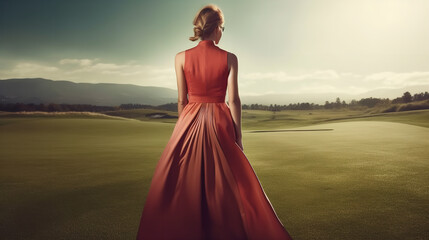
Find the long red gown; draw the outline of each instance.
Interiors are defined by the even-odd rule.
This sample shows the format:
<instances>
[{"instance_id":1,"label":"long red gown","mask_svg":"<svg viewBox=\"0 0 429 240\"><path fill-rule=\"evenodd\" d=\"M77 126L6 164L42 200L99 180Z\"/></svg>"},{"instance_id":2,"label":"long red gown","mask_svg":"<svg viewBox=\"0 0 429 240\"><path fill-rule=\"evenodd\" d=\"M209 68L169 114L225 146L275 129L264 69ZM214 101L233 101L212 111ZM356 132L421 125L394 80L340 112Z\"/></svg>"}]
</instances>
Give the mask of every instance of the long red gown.
<instances>
[{"instance_id":1,"label":"long red gown","mask_svg":"<svg viewBox=\"0 0 429 240\"><path fill-rule=\"evenodd\" d=\"M212 40L201 40L196 47L185 50L185 62L184 71L188 92L188 101L177 121L171 136L157 164L143 210L137 235L137 240L177 240L210 239L229 240L236 239L259 240L279 240L292 239L277 216L254 171L244 153L235 141L236 137L235 128L229 107L225 101L228 73L227 52L215 45Z\"/></svg>"}]
</instances>

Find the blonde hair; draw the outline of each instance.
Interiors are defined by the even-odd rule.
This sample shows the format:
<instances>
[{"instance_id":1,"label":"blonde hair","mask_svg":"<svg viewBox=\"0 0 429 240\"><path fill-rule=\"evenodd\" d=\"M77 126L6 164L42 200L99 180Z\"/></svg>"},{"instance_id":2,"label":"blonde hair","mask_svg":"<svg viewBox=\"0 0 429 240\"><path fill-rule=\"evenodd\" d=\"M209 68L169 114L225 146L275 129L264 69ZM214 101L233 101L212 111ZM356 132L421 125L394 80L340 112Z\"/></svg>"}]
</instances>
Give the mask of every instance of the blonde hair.
<instances>
[{"instance_id":1,"label":"blonde hair","mask_svg":"<svg viewBox=\"0 0 429 240\"><path fill-rule=\"evenodd\" d=\"M193 23L194 27L193 29L194 33L194 37L189 37L189 40L194 41L200 39L202 40L211 35L211 34L216 28L224 23L224 18L223 14L221 10L217 5L213 4L208 4L199 10L194 18Z\"/></svg>"}]
</instances>

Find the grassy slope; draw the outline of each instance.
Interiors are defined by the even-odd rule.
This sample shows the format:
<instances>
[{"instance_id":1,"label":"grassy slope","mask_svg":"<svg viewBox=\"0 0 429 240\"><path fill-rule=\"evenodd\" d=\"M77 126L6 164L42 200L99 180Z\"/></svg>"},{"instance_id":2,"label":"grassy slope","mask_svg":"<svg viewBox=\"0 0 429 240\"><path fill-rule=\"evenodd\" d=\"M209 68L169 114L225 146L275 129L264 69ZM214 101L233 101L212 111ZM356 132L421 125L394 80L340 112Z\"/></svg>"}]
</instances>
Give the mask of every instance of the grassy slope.
<instances>
[{"instance_id":1,"label":"grassy slope","mask_svg":"<svg viewBox=\"0 0 429 240\"><path fill-rule=\"evenodd\" d=\"M286 129L296 127L300 127L329 122L360 121L364 120L373 121L387 121L410 124L425 127L429 127L429 110L421 110L402 112L383 113L371 114L364 111L334 110L319 110L315 111L305 110L283 111L274 113L272 112L253 110L243 110L242 119L243 130L268 129Z\"/></svg>"},{"instance_id":2,"label":"grassy slope","mask_svg":"<svg viewBox=\"0 0 429 240\"><path fill-rule=\"evenodd\" d=\"M373 121L376 116L360 121L348 122L344 119L334 120L341 122L318 125L317 128L330 128L335 130L322 132L285 132L243 133L244 149L279 217L295 239L421 239L428 234L429 199L428 176L428 128L404 124ZM0 235L8 239L61 239L65 236L82 239L134 239L143 204L155 166L172 132L173 124L130 120L44 117L18 118L4 118L0 119L0 159L1 192ZM247 129L289 128L298 125L305 129L312 129L311 123L323 122L327 118L340 118L345 114L340 112L324 112L309 114L304 111L292 112L273 120L258 111L253 111L242 118ZM384 121L409 121L423 125L428 115L427 111L415 111L377 117ZM281 123L281 118L289 118L287 124Z\"/></svg>"},{"instance_id":3,"label":"grassy slope","mask_svg":"<svg viewBox=\"0 0 429 240\"><path fill-rule=\"evenodd\" d=\"M429 164L428 160L429 152L429 129L406 124L371 121L354 121L316 125L319 128L334 129L330 131L300 132L269 132L244 134L244 151L258 175L280 218L286 227L296 239L423 239L428 236L429 196ZM313 125L298 129L314 129Z\"/></svg>"},{"instance_id":4,"label":"grassy slope","mask_svg":"<svg viewBox=\"0 0 429 240\"><path fill-rule=\"evenodd\" d=\"M69 235L68 239L132 239L138 224L138 216L142 208L145 195L156 163L172 129L171 124L146 122L131 120L93 119L61 119L49 117L50 118L38 118L0 119L0 144L1 148L0 163L1 188L0 209L0 234L4 239L67 239L63 237Z\"/></svg>"},{"instance_id":5,"label":"grassy slope","mask_svg":"<svg viewBox=\"0 0 429 240\"><path fill-rule=\"evenodd\" d=\"M105 113L103 114L114 116L118 116L128 118L136 119L144 121L167 122L165 123L175 123L177 120L178 113L176 112L167 111L163 110L145 109L133 109L131 110L110 111L103 112ZM170 118L156 119L149 117L145 116L148 114L152 114L154 113L161 113L166 114L170 116L174 116L176 118Z\"/></svg>"}]
</instances>

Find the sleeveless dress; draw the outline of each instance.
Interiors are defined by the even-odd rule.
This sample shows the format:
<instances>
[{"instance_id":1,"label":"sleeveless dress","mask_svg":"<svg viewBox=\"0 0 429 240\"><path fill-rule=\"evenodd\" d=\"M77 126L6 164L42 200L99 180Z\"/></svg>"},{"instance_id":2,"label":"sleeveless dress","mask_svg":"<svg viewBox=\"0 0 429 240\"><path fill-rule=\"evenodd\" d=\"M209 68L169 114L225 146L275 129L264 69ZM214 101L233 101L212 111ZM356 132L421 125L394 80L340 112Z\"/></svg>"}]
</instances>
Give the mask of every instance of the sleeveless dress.
<instances>
[{"instance_id":1,"label":"sleeveless dress","mask_svg":"<svg viewBox=\"0 0 429 240\"><path fill-rule=\"evenodd\" d=\"M197 239L242 240L279 240L292 239L277 216L254 171L244 153L236 142L235 127L229 107L225 101L228 75L227 52L215 45L212 40L201 40L196 47L185 50L184 72L188 91L188 101L177 121L171 136L156 166L142 214L137 235L137 240L192 240Z\"/></svg>"}]
</instances>

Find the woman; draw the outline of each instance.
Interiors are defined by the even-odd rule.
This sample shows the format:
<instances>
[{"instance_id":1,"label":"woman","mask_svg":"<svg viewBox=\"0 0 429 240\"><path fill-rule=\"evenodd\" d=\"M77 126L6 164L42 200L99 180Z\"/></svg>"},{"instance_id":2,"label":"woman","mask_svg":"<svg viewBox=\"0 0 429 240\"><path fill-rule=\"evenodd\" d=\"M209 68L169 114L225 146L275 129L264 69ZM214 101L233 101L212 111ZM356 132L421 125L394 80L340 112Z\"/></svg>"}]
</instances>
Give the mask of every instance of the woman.
<instances>
[{"instance_id":1,"label":"woman","mask_svg":"<svg viewBox=\"0 0 429 240\"><path fill-rule=\"evenodd\" d=\"M238 239L264 239L268 240L279 239L292 239L276 215L253 169L243 152L241 128L241 108L237 80L238 62L236 56L216 46L222 37L224 19L221 10L215 5L211 4L202 8L194 18L194 36L189 39L193 41L201 39L197 46L178 53L175 57L175 66L178 89L178 108L179 116L171 137L157 164L141 218L137 239L182 239L186 240L197 239L219 239L223 240ZM225 99L227 87L229 100L227 106Z\"/></svg>"}]
</instances>

